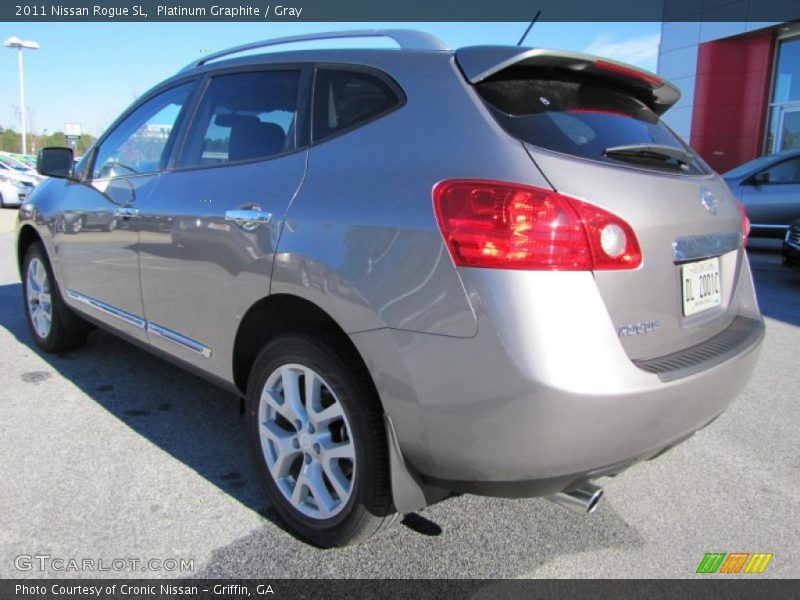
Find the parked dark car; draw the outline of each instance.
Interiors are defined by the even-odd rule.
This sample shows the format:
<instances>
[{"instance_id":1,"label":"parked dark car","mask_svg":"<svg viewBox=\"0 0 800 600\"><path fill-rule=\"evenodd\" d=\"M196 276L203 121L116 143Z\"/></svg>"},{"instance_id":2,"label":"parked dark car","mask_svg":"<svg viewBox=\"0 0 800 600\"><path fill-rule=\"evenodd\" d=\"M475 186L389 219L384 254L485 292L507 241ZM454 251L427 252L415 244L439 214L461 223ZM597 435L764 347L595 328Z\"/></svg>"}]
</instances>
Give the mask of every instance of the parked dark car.
<instances>
[{"instance_id":1,"label":"parked dark car","mask_svg":"<svg viewBox=\"0 0 800 600\"><path fill-rule=\"evenodd\" d=\"M790 268L800 271L800 218L793 221L784 239L783 248L783 264Z\"/></svg>"},{"instance_id":2,"label":"parked dark car","mask_svg":"<svg viewBox=\"0 0 800 600\"><path fill-rule=\"evenodd\" d=\"M793 219L800 215L800 150L791 150L757 158L725 173L723 177L733 192L744 205L751 223L751 235L755 237L784 237Z\"/></svg>"}]
</instances>

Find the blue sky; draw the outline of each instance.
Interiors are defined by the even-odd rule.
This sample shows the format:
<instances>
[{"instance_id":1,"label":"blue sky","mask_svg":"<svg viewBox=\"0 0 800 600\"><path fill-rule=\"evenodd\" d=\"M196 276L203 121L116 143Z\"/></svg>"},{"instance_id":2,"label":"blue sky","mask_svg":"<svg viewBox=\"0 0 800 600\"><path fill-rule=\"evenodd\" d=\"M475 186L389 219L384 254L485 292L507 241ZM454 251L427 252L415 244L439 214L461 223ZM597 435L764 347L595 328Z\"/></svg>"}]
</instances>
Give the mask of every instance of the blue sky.
<instances>
[{"instance_id":1,"label":"blue sky","mask_svg":"<svg viewBox=\"0 0 800 600\"><path fill-rule=\"evenodd\" d=\"M453 47L483 44L515 44L528 23L299 23L266 23L1 23L0 32L3 40L12 35L37 41L42 49L25 52L25 88L30 130L38 134L62 130L65 122L79 122L87 133L98 134L139 95L204 53L255 40L329 30L375 28L415 28L437 35ZM526 45L596 53L655 71L661 23L560 23L538 22L526 41ZM4 48L0 52L0 72L3 76L0 92L0 125L19 130L19 98L16 51Z\"/></svg>"}]
</instances>

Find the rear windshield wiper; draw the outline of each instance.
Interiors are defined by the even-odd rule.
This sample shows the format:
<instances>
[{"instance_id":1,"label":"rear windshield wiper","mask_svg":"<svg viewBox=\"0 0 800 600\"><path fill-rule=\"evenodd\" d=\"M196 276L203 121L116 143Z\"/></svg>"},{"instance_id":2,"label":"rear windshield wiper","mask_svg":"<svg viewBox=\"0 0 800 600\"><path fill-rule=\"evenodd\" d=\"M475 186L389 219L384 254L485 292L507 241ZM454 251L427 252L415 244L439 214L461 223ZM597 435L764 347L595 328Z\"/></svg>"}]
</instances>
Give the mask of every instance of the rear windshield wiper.
<instances>
[{"instance_id":1,"label":"rear windshield wiper","mask_svg":"<svg viewBox=\"0 0 800 600\"><path fill-rule=\"evenodd\" d=\"M693 155L689 152L677 147L657 144L632 144L630 145L623 145L606 148L603 153L607 157L621 159L648 159L663 162L671 160L675 160L682 169L687 166L693 161Z\"/></svg>"}]
</instances>

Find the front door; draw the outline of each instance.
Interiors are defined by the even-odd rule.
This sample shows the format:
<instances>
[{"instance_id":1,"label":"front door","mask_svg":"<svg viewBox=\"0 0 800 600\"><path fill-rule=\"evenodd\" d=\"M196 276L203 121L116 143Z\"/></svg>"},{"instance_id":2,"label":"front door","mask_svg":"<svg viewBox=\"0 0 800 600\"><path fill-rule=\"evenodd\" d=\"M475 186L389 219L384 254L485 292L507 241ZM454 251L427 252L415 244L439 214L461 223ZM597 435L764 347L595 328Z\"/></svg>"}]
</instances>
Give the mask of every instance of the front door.
<instances>
[{"instance_id":1,"label":"front door","mask_svg":"<svg viewBox=\"0 0 800 600\"><path fill-rule=\"evenodd\" d=\"M145 205L141 220L140 264L143 294L150 344L223 379L231 379L231 354L238 325L248 308L269 294L269 284L276 245L287 208L302 181L306 166L305 144L298 140L296 120L302 75L301 69L245 71L214 76L209 79L173 170L164 173Z\"/></svg>"},{"instance_id":2,"label":"front door","mask_svg":"<svg viewBox=\"0 0 800 600\"><path fill-rule=\"evenodd\" d=\"M67 304L136 338L147 339L138 265L139 215L142 206L154 189L165 158L174 139L173 131L194 84L184 83L150 98L131 111L101 142L95 151L91 173L85 173L81 182L68 181L62 210L56 221L56 252L60 263Z\"/></svg>"},{"instance_id":3,"label":"front door","mask_svg":"<svg viewBox=\"0 0 800 600\"><path fill-rule=\"evenodd\" d=\"M782 235L788 227L790 223L800 215L800 157L795 156L777 163L766 169L760 175L764 178L760 183L753 180L748 184L744 186L742 200L746 205L753 227L774 230Z\"/></svg>"}]
</instances>

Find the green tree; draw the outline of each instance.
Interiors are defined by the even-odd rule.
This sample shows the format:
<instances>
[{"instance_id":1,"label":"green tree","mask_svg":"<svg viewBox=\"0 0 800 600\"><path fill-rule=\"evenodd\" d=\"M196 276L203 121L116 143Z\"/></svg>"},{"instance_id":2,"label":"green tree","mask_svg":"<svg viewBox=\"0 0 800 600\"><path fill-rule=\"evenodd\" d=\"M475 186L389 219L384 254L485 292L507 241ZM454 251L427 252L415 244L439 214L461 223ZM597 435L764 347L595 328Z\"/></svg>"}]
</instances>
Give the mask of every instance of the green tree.
<instances>
[{"instance_id":1,"label":"green tree","mask_svg":"<svg viewBox=\"0 0 800 600\"><path fill-rule=\"evenodd\" d=\"M1 150L7 152L14 152L16 153L20 152L21 142L21 135L12 129L4 129L2 135L2 145Z\"/></svg>"},{"instance_id":2,"label":"green tree","mask_svg":"<svg viewBox=\"0 0 800 600\"><path fill-rule=\"evenodd\" d=\"M71 147L68 142L64 133L60 131L56 131L46 136L38 136L36 147L40 149L46 147ZM77 156L80 156L95 142L95 137L88 134L83 134L78 140L76 144L75 151Z\"/></svg>"}]
</instances>

